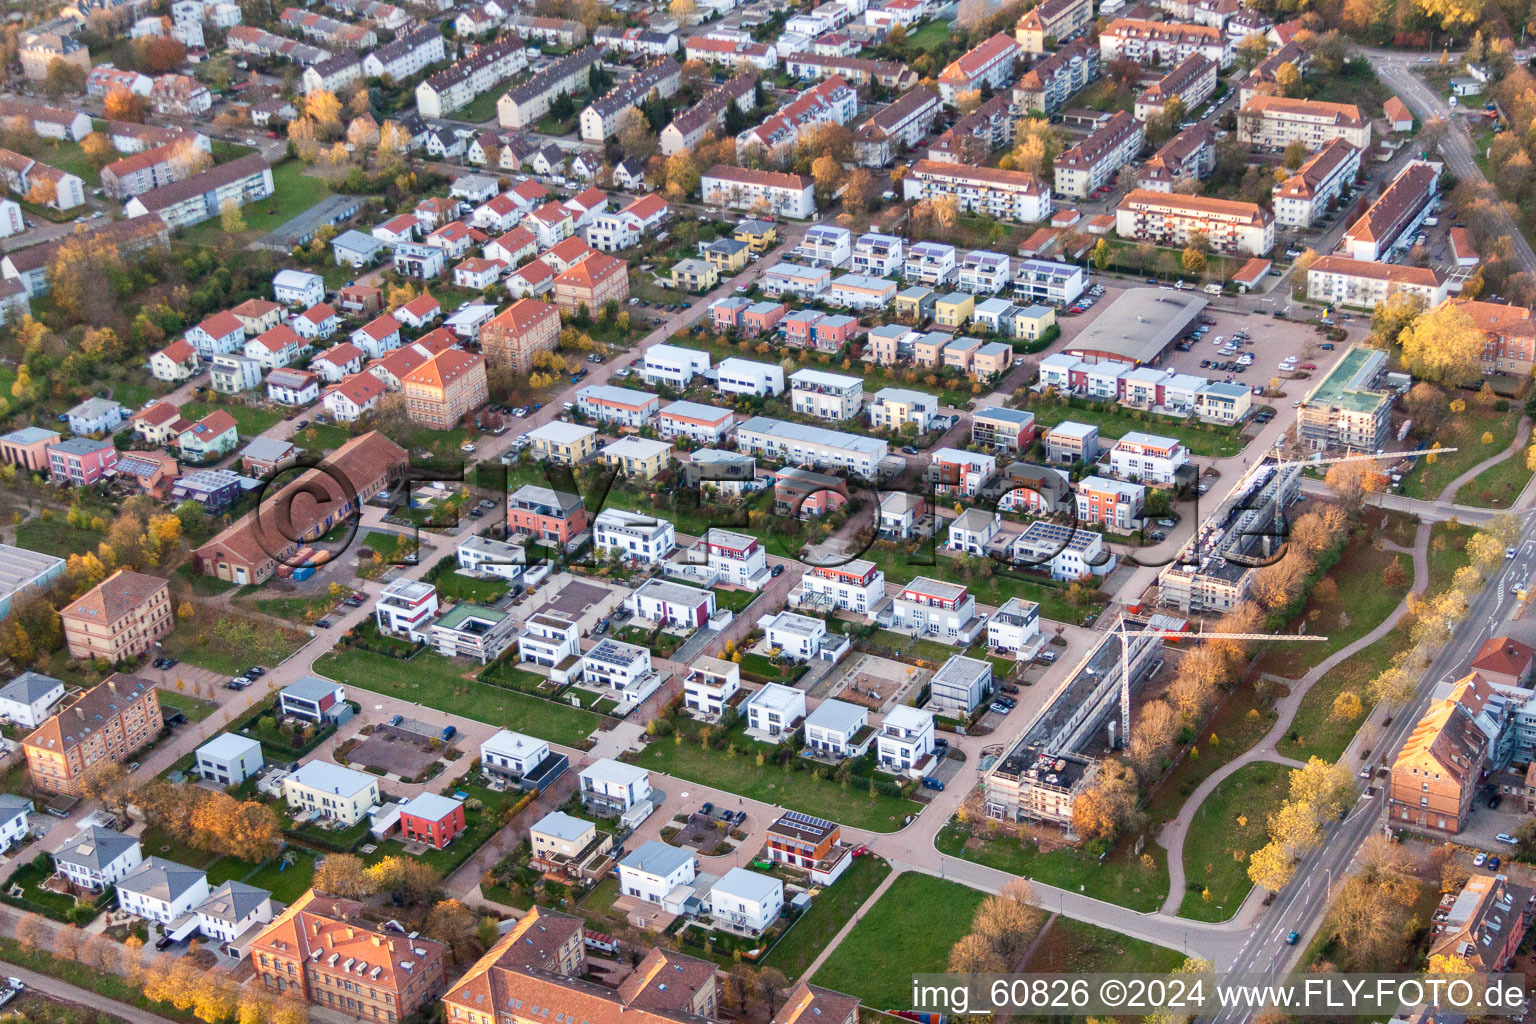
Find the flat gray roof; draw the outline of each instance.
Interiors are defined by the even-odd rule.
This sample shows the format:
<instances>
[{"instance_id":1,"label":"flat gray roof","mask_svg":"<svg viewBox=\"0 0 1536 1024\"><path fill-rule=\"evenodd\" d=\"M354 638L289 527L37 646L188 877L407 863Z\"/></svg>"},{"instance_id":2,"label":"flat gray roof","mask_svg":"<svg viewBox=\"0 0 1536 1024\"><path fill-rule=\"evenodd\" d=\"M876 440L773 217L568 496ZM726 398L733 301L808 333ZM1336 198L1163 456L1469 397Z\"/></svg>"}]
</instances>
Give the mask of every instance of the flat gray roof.
<instances>
[{"instance_id":1,"label":"flat gray roof","mask_svg":"<svg viewBox=\"0 0 1536 1024\"><path fill-rule=\"evenodd\" d=\"M1112 360L1137 363L1151 363L1191 327L1209 303L1204 296L1192 290L1141 287L1128 289L1119 296L1061 351L1087 359Z\"/></svg>"}]
</instances>

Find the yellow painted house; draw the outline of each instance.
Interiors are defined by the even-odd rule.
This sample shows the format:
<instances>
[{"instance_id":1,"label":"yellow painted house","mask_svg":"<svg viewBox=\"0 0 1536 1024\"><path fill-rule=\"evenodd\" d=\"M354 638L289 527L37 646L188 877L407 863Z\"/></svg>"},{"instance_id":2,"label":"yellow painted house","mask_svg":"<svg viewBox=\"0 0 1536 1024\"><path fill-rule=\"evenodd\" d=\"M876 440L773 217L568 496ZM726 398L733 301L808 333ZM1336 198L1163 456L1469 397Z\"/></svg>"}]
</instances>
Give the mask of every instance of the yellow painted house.
<instances>
[{"instance_id":1,"label":"yellow painted house","mask_svg":"<svg viewBox=\"0 0 1536 1024\"><path fill-rule=\"evenodd\" d=\"M974 297L969 294L961 292L953 292L936 299L934 316L936 324L943 327L958 328L968 322L974 311Z\"/></svg>"},{"instance_id":2,"label":"yellow painted house","mask_svg":"<svg viewBox=\"0 0 1536 1024\"><path fill-rule=\"evenodd\" d=\"M627 436L603 447L599 456L603 463L613 467L627 477L645 480L652 479L668 466L673 445L669 443L635 436Z\"/></svg>"},{"instance_id":3,"label":"yellow painted house","mask_svg":"<svg viewBox=\"0 0 1536 1024\"><path fill-rule=\"evenodd\" d=\"M715 287L719 280L719 270L709 263L699 259L688 258L679 261L672 269L672 286L682 291L703 292Z\"/></svg>"},{"instance_id":4,"label":"yellow painted house","mask_svg":"<svg viewBox=\"0 0 1536 1024\"><path fill-rule=\"evenodd\" d=\"M736 273L747 266L751 252L751 246L744 241L723 238L702 246L702 254L705 260L723 274Z\"/></svg>"},{"instance_id":5,"label":"yellow painted house","mask_svg":"<svg viewBox=\"0 0 1536 1024\"><path fill-rule=\"evenodd\" d=\"M778 244L778 236L775 224L769 221L748 218L737 225L733 236L735 240L745 242L752 252L762 254Z\"/></svg>"}]
</instances>

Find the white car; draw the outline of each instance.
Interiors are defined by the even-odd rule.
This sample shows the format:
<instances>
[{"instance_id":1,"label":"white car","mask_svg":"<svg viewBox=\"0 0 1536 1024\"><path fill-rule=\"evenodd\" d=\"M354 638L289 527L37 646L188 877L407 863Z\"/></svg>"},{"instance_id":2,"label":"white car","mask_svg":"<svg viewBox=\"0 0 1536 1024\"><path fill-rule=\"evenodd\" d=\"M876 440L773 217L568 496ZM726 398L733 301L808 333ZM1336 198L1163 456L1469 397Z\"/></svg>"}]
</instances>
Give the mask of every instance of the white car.
<instances>
[{"instance_id":1,"label":"white car","mask_svg":"<svg viewBox=\"0 0 1536 1024\"><path fill-rule=\"evenodd\" d=\"M1517 549L1513 547L1507 547L1505 553L1505 559L1512 559L1516 557L1517 553Z\"/></svg>"},{"instance_id":2,"label":"white car","mask_svg":"<svg viewBox=\"0 0 1536 1024\"><path fill-rule=\"evenodd\" d=\"M1500 833L1494 837L1499 842L1509 845L1519 845L1519 840L1515 837L1507 833Z\"/></svg>"},{"instance_id":3,"label":"white car","mask_svg":"<svg viewBox=\"0 0 1536 1024\"><path fill-rule=\"evenodd\" d=\"M467 453L473 453L476 451L476 447L473 443L466 442L460 446L460 451Z\"/></svg>"}]
</instances>

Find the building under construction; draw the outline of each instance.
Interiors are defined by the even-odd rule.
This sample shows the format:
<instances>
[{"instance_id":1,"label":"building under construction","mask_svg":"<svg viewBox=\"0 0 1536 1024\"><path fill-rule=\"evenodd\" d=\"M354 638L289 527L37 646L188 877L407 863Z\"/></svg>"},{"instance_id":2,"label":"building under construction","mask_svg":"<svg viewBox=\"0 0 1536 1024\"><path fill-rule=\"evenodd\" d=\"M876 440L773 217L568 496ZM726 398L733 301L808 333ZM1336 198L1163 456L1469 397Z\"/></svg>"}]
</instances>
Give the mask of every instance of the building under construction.
<instances>
[{"instance_id":1,"label":"building under construction","mask_svg":"<svg viewBox=\"0 0 1536 1024\"><path fill-rule=\"evenodd\" d=\"M1303 462L1281 462L1269 455L1249 469L1212 516L1207 517L1176 559L1160 571L1158 578L1158 603L1188 613L1226 613L1247 598L1253 572L1283 545L1287 530L1286 508L1300 497Z\"/></svg>"},{"instance_id":2,"label":"building under construction","mask_svg":"<svg viewBox=\"0 0 1536 1024\"><path fill-rule=\"evenodd\" d=\"M1100 765L1094 752L1114 746L1123 729L1121 710L1128 708L1128 694L1140 686L1162 663L1163 638L1155 634L1134 632L1149 627L1181 628L1184 623L1153 615L1152 621L1126 618L1123 623L1124 631L1108 631L1072 672L1010 750L990 770L983 781L988 816L1009 821L1038 821L1067 827L1071 824L1073 802L1092 782ZM1122 688L1122 678L1128 674L1130 687Z\"/></svg>"}]
</instances>

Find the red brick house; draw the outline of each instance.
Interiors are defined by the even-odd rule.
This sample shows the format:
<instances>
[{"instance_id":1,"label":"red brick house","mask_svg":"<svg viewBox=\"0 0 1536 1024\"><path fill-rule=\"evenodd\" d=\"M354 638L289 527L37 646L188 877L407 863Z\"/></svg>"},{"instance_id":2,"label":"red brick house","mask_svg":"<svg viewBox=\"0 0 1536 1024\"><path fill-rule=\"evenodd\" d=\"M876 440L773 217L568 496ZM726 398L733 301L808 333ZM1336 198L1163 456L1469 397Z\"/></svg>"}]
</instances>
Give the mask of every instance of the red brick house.
<instances>
[{"instance_id":1,"label":"red brick house","mask_svg":"<svg viewBox=\"0 0 1536 1024\"><path fill-rule=\"evenodd\" d=\"M427 793L413 798L401 808L400 825L403 838L408 842L421 842L436 849L444 849L465 827L464 802L445 796Z\"/></svg>"}]
</instances>

